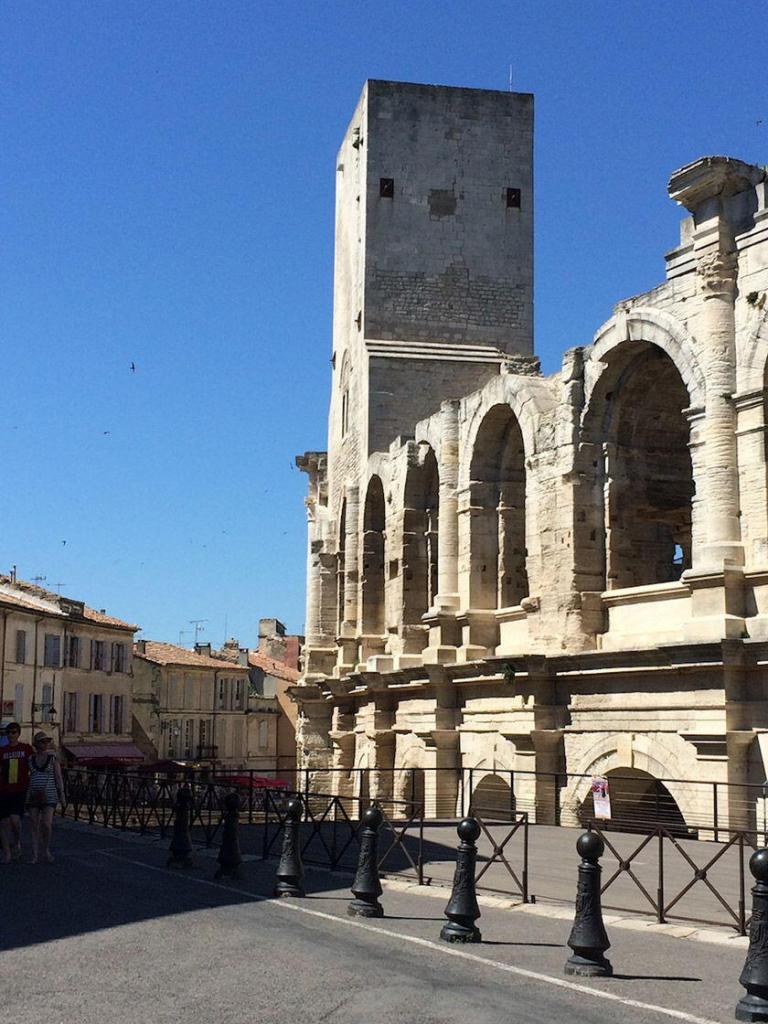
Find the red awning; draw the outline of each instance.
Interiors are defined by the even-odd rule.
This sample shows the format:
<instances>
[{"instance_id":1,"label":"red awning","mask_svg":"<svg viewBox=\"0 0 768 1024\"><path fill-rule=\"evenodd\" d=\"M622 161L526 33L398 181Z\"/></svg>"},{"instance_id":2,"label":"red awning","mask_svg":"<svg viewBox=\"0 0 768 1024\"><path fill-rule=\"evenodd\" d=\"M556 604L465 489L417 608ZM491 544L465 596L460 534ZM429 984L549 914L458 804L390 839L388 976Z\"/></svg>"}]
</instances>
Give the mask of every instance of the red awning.
<instances>
[{"instance_id":1,"label":"red awning","mask_svg":"<svg viewBox=\"0 0 768 1024\"><path fill-rule=\"evenodd\" d=\"M65 748L75 759L79 763L86 764L93 761L106 759L121 763L142 763L145 759L141 751L133 743L102 743L100 744L64 744Z\"/></svg>"}]
</instances>

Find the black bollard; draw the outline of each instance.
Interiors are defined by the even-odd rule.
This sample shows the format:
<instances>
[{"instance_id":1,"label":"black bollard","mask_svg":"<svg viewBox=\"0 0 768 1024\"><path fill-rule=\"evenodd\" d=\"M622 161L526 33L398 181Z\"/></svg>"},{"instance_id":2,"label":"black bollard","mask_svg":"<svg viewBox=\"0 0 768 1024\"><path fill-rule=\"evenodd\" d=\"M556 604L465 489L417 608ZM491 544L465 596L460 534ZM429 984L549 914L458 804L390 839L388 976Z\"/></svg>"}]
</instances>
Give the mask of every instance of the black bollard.
<instances>
[{"instance_id":1,"label":"black bollard","mask_svg":"<svg viewBox=\"0 0 768 1024\"><path fill-rule=\"evenodd\" d=\"M565 965L565 974L590 977L611 976L614 972L611 964L603 955L610 946L602 916L600 883L601 869L598 860L604 851L604 843L600 836L592 832L586 832L579 837L576 844L577 851L582 858L578 868L578 876L575 919L567 944L574 952Z\"/></svg>"},{"instance_id":2,"label":"black bollard","mask_svg":"<svg viewBox=\"0 0 768 1024\"><path fill-rule=\"evenodd\" d=\"M739 979L740 984L747 990L747 994L740 999L736 1007L735 1016L736 1020L753 1022L768 1021L768 849L761 849L753 853L749 862L749 868L757 883L752 887L753 905L749 936L749 946L744 966Z\"/></svg>"},{"instance_id":3,"label":"black bollard","mask_svg":"<svg viewBox=\"0 0 768 1024\"><path fill-rule=\"evenodd\" d=\"M275 896L305 896L301 881L304 873L300 850L300 826L303 810L302 802L300 797L294 797L288 802L284 827L283 847L281 857L276 874L277 882L275 889Z\"/></svg>"},{"instance_id":4,"label":"black bollard","mask_svg":"<svg viewBox=\"0 0 768 1024\"><path fill-rule=\"evenodd\" d=\"M357 870L351 888L354 898L348 905L347 912L349 916L358 916L372 918L383 918L383 909L379 901L382 891L378 870L377 836L383 817L381 810L371 805L362 815L360 834L360 849Z\"/></svg>"},{"instance_id":5,"label":"black bollard","mask_svg":"<svg viewBox=\"0 0 768 1024\"><path fill-rule=\"evenodd\" d=\"M174 814L173 833L169 849L170 855L165 866L175 868L192 868L192 845L190 833L190 823L192 799L192 793L187 785L179 787L176 796Z\"/></svg>"},{"instance_id":6,"label":"black bollard","mask_svg":"<svg viewBox=\"0 0 768 1024\"><path fill-rule=\"evenodd\" d=\"M444 912L449 921L441 928L440 939L449 942L475 943L481 941L481 933L474 923L481 915L477 902L475 886L475 866L477 849L475 844L481 830L476 818L468 817L461 820L456 828L460 841L457 851L457 858L451 897Z\"/></svg>"},{"instance_id":7,"label":"black bollard","mask_svg":"<svg viewBox=\"0 0 768 1024\"><path fill-rule=\"evenodd\" d=\"M226 875L235 879L240 879L240 867L242 860L238 837L239 817L239 795L235 792L231 792L223 800L224 808L222 841L217 860L219 865L214 877L218 879Z\"/></svg>"}]
</instances>

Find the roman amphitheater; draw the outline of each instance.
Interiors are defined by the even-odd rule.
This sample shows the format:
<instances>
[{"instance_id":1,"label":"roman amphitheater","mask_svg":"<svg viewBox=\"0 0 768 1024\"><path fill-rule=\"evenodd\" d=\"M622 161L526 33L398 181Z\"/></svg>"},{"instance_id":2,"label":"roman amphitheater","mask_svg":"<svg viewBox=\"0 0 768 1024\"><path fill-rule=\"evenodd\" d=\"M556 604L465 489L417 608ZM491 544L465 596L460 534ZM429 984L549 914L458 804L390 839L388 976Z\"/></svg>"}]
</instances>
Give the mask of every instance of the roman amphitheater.
<instances>
[{"instance_id":1,"label":"roman amphitheater","mask_svg":"<svg viewBox=\"0 0 768 1024\"><path fill-rule=\"evenodd\" d=\"M768 355L768 182L764 168L721 156L702 157L671 173L668 195L683 208L679 242L666 255L666 279L651 291L616 302L613 315L584 344L565 352L559 372L542 376L533 348L533 101L531 95L371 81L367 83L338 155L332 384L327 451L308 452L296 461L308 475L308 589L303 677L292 693L299 704L299 757L317 785L335 792L404 798L415 785L430 813L453 813L469 789L515 786L515 799L543 819L556 799L562 821L575 820L596 776L659 780L685 822L703 821L710 813L708 782L720 783L720 822L753 823L761 801L741 786L765 783L768 754L768 481L766 469L766 359Z\"/></svg>"}]
</instances>

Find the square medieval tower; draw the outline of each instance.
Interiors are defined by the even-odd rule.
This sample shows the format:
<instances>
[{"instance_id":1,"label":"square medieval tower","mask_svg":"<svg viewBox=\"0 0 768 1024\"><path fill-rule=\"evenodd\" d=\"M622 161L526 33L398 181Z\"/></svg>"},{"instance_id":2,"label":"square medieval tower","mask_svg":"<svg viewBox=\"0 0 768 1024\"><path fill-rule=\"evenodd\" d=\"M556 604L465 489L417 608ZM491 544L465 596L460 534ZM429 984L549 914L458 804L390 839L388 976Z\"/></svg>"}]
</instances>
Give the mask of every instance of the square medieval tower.
<instances>
[{"instance_id":1,"label":"square medieval tower","mask_svg":"<svg viewBox=\"0 0 768 1024\"><path fill-rule=\"evenodd\" d=\"M533 257L533 97L529 94L380 81L367 81L337 157L333 382L329 427L329 497L332 510L345 478L357 477L371 452L384 450L418 420L436 411L444 399L456 398L481 386L506 362L528 361L532 355Z\"/></svg>"}]
</instances>

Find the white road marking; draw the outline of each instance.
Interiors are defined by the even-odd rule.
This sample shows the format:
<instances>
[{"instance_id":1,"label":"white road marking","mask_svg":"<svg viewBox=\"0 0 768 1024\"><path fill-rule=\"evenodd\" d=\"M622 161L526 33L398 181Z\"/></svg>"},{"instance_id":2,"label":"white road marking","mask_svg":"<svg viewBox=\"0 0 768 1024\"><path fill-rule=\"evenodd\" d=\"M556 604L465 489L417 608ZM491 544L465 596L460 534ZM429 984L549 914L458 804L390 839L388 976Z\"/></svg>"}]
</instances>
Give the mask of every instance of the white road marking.
<instances>
[{"instance_id":1,"label":"white road marking","mask_svg":"<svg viewBox=\"0 0 768 1024\"><path fill-rule=\"evenodd\" d=\"M228 892L235 892L254 902L268 902L274 907L326 920L337 924L355 928L427 948L444 955L458 957L487 967L538 981L568 990L618 1003L624 1006L657 1013L676 1020L684 1021L688 1024L720 1024L722 1023L677 1010L648 1003L559 978L485 958L448 944L401 934L388 929L374 926L354 918L344 918L294 903L287 899L264 896L214 881L198 878L122 856L111 851L98 850L101 855L136 865L143 868Z\"/></svg>"}]
</instances>

